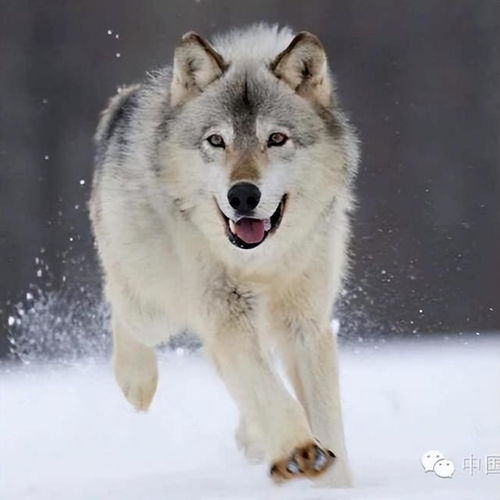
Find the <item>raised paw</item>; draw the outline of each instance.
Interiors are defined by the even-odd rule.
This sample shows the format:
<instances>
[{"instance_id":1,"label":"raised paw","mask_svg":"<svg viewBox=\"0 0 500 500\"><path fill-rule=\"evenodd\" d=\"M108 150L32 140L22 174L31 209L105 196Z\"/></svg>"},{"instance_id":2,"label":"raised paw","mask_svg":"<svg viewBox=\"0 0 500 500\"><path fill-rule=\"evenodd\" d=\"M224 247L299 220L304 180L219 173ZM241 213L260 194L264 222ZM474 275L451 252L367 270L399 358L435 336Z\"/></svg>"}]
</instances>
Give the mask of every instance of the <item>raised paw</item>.
<instances>
[{"instance_id":1,"label":"raised paw","mask_svg":"<svg viewBox=\"0 0 500 500\"><path fill-rule=\"evenodd\" d=\"M136 410L145 412L147 411L151 403L157 387L157 377L141 380L137 379L128 381L124 381L120 384L124 395L129 402L134 406Z\"/></svg>"},{"instance_id":2,"label":"raised paw","mask_svg":"<svg viewBox=\"0 0 500 500\"><path fill-rule=\"evenodd\" d=\"M321 447L317 442L311 442L303 446L295 448L291 455L283 459L275 461L272 465L270 471L271 476L275 482L280 483L291 479L308 477L309 478L315 478L327 470L333 463L335 456L333 452Z\"/></svg>"},{"instance_id":3,"label":"raised paw","mask_svg":"<svg viewBox=\"0 0 500 500\"><path fill-rule=\"evenodd\" d=\"M123 359L115 358L114 363L114 371L116 380L127 400L139 411L147 411L151 403L157 387L158 375L157 371L156 360L153 356L150 359L140 358L129 360L125 363Z\"/></svg>"}]
</instances>

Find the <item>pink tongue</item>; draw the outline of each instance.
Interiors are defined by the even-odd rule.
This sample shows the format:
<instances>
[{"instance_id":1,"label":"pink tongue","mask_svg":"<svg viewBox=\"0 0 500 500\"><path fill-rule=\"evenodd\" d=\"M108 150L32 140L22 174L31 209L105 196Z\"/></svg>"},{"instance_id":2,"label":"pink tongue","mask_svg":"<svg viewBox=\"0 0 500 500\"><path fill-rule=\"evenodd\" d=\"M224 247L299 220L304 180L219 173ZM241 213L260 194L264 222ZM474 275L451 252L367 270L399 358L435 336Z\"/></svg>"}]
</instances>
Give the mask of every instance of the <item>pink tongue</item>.
<instances>
[{"instance_id":1,"label":"pink tongue","mask_svg":"<svg viewBox=\"0 0 500 500\"><path fill-rule=\"evenodd\" d=\"M262 241L265 235L264 221L255 219L244 218L236 223L235 228L236 235L242 240L246 243L250 244L259 243Z\"/></svg>"}]
</instances>

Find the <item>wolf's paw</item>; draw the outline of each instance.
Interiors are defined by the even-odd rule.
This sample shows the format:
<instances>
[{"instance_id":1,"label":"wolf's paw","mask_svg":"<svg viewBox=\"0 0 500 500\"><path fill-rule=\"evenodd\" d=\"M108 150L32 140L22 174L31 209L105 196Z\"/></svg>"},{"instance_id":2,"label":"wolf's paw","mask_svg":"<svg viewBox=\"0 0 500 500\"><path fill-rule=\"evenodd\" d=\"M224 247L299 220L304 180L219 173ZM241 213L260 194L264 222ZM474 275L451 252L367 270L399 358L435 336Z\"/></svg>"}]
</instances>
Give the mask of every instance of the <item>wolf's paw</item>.
<instances>
[{"instance_id":1,"label":"wolf's paw","mask_svg":"<svg viewBox=\"0 0 500 500\"><path fill-rule=\"evenodd\" d=\"M241 419L235 435L235 437L238 448L242 450L249 461L256 463L263 462L265 458L265 452L264 441L257 427L248 423L245 419Z\"/></svg>"},{"instance_id":2,"label":"wolf's paw","mask_svg":"<svg viewBox=\"0 0 500 500\"><path fill-rule=\"evenodd\" d=\"M136 380L132 380L127 383L120 384L123 393L129 402L139 411L147 411L151 403L157 388L157 377L142 381Z\"/></svg>"},{"instance_id":3,"label":"wolf's paw","mask_svg":"<svg viewBox=\"0 0 500 500\"><path fill-rule=\"evenodd\" d=\"M151 403L156 391L158 378L156 362L140 366L115 364L115 376L116 380L127 400L139 411L147 411Z\"/></svg>"},{"instance_id":4,"label":"wolf's paw","mask_svg":"<svg viewBox=\"0 0 500 500\"><path fill-rule=\"evenodd\" d=\"M321 474L319 477L315 478L314 485L315 487L324 488L348 488L352 487L352 481L347 463L339 457L337 457L334 462L333 466L328 469L325 474Z\"/></svg>"},{"instance_id":5,"label":"wolf's paw","mask_svg":"<svg viewBox=\"0 0 500 500\"><path fill-rule=\"evenodd\" d=\"M275 461L272 465L270 471L271 476L275 482L280 483L291 479L308 477L309 478L314 478L325 472L334 462L335 456L333 452L322 447L315 442L310 442L305 445L295 448L291 455L283 459Z\"/></svg>"}]
</instances>

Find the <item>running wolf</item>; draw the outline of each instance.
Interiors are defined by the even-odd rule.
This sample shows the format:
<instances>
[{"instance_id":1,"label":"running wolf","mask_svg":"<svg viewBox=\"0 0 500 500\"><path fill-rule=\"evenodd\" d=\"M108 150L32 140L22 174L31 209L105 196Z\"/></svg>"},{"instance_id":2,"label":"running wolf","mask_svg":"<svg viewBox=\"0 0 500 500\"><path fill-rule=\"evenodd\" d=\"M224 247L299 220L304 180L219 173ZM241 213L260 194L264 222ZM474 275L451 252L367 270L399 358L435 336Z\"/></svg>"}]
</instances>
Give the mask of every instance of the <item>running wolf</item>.
<instances>
[{"instance_id":1,"label":"running wolf","mask_svg":"<svg viewBox=\"0 0 500 500\"><path fill-rule=\"evenodd\" d=\"M113 366L116 379L128 401L141 411L149 407L157 386L157 366L154 347L176 332L188 330L199 333L208 354L242 414L235 440L250 458L267 460L271 477L278 482L306 476L332 486L350 485L340 403L336 338L330 327L333 306L345 272L358 148L354 130L339 107L324 48L315 34L258 24L207 41L192 31L183 36L175 51L172 65L150 75L146 82L120 90L103 113L96 133L97 157L90 207L92 224L105 277L105 294L112 307ZM296 397L287 390L273 364L272 353L280 357Z\"/></svg>"}]
</instances>

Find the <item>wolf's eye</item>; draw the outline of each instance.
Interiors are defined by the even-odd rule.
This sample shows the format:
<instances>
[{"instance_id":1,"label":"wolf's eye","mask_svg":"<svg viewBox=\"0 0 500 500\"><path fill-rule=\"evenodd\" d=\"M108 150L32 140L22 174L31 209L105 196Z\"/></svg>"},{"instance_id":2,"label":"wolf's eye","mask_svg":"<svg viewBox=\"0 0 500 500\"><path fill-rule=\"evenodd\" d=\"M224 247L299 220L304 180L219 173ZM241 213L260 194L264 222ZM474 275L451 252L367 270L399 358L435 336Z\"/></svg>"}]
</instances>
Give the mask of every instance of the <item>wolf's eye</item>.
<instances>
[{"instance_id":1,"label":"wolf's eye","mask_svg":"<svg viewBox=\"0 0 500 500\"><path fill-rule=\"evenodd\" d=\"M207 140L211 146L215 147L224 148L225 144L223 139L221 135L217 134L211 134L207 139Z\"/></svg>"},{"instance_id":2,"label":"wolf's eye","mask_svg":"<svg viewBox=\"0 0 500 500\"><path fill-rule=\"evenodd\" d=\"M281 146L285 144L287 142L288 138L285 134L278 132L277 132L270 134L270 135L267 143L268 147L275 146Z\"/></svg>"}]
</instances>

